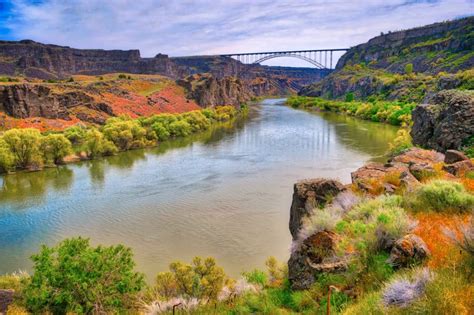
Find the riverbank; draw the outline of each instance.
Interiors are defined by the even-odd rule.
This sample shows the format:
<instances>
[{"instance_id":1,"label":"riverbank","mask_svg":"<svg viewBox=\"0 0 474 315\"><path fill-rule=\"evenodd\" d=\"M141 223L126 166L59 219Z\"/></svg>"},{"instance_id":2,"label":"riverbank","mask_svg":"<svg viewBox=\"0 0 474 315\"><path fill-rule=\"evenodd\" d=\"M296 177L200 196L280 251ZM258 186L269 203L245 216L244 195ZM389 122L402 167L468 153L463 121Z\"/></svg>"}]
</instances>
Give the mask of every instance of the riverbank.
<instances>
[{"instance_id":1,"label":"riverbank","mask_svg":"<svg viewBox=\"0 0 474 315\"><path fill-rule=\"evenodd\" d=\"M187 137L192 134L205 131L215 124L247 116L248 108L244 105L238 110L231 106L221 106L214 109L205 109L178 114L162 114L134 119L126 115L108 119L105 124L99 128L77 125L66 129L62 132L46 132L41 134L39 130L30 128L20 129L11 129L0 135L0 172L9 173L18 169L23 170L37 171L47 167L92 159L103 156L110 156L128 150L157 146L160 142L173 138Z\"/></svg>"}]
</instances>

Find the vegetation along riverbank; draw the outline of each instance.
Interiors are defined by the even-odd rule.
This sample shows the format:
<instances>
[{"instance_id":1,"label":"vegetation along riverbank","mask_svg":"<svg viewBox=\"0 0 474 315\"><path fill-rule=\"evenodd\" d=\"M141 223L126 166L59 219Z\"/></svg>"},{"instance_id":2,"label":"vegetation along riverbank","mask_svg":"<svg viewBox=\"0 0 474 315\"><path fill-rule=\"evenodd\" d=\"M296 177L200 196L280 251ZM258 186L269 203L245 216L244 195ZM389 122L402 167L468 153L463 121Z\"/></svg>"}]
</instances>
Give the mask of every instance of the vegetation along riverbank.
<instances>
[{"instance_id":1,"label":"vegetation along riverbank","mask_svg":"<svg viewBox=\"0 0 474 315\"><path fill-rule=\"evenodd\" d=\"M220 106L213 109L207 109L197 110L180 114L161 114L133 119L125 115L108 119L103 126L98 128L81 125L72 126L60 132L46 132L42 133L35 128L11 129L0 135L0 172L8 172L25 169L32 170L38 170L44 167L59 165L67 162L71 162L111 155L128 150L154 146L170 138L185 137L191 134L206 130L216 123L227 121L246 114L248 107L242 106L238 111L232 106Z\"/></svg>"}]
</instances>

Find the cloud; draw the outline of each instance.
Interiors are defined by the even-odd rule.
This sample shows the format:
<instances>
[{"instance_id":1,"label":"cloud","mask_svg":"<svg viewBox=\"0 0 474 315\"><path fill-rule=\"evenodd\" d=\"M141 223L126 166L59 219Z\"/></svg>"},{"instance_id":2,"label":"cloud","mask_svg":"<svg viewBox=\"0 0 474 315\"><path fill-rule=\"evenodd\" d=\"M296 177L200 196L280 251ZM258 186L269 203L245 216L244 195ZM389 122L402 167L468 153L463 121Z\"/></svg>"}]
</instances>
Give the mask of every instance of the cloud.
<instances>
[{"instance_id":1,"label":"cloud","mask_svg":"<svg viewBox=\"0 0 474 315\"><path fill-rule=\"evenodd\" d=\"M474 14L474 0L428 0L424 1L402 0L369 0L363 1L323 0L302 0L298 1L278 0L258 0L254 1L238 0L191 0L175 1L151 0L49 0L33 1L17 0L11 1L0 0L0 9L9 13L0 14L0 35L13 39L32 39L36 41L80 48L125 49L140 49L142 56L153 56L160 52L175 56L278 50L329 48L348 47L364 42L383 31L403 29ZM285 60L286 65L295 63ZM272 63L282 63L275 59Z\"/></svg>"}]
</instances>

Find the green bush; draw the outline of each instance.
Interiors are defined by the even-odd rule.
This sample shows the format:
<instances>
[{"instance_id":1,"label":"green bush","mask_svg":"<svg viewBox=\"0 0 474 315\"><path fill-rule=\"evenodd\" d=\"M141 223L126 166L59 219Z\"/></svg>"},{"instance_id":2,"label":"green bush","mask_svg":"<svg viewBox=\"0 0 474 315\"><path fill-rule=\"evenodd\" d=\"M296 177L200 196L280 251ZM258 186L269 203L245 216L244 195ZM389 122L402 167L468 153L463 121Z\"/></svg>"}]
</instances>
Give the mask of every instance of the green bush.
<instances>
[{"instance_id":1,"label":"green bush","mask_svg":"<svg viewBox=\"0 0 474 315\"><path fill-rule=\"evenodd\" d=\"M347 94L346 92L345 100L346 102L350 102L354 101L354 93L352 92L348 92Z\"/></svg>"},{"instance_id":2,"label":"green bush","mask_svg":"<svg viewBox=\"0 0 474 315\"><path fill-rule=\"evenodd\" d=\"M203 259L199 257L195 257L190 265L177 261L170 264L170 271L158 274L155 284L154 290L160 297L165 298L176 297L193 298L216 301L219 294L224 286L225 276L223 269L217 265L215 259L210 257Z\"/></svg>"},{"instance_id":3,"label":"green bush","mask_svg":"<svg viewBox=\"0 0 474 315\"><path fill-rule=\"evenodd\" d=\"M7 145L11 153L14 155L15 159L16 166L21 168L25 168L35 163L41 164L40 146L41 140L41 134L37 129L27 128L25 129L12 129L5 132L3 136L3 139Z\"/></svg>"},{"instance_id":4,"label":"green bush","mask_svg":"<svg viewBox=\"0 0 474 315\"><path fill-rule=\"evenodd\" d=\"M55 247L43 246L40 253L32 256L33 264L33 275L24 292L27 309L34 313L50 312L54 314L71 312L80 314L87 313L126 313L136 303L137 295L144 286L144 277L133 270L135 266L131 250L121 245L106 247L90 247L88 239L77 238L65 240Z\"/></svg>"},{"instance_id":5,"label":"green bush","mask_svg":"<svg viewBox=\"0 0 474 315\"><path fill-rule=\"evenodd\" d=\"M41 140L41 149L43 156L46 161L51 161L57 164L62 163L63 158L72 152L72 146L70 141L62 134L51 134L44 136Z\"/></svg>"},{"instance_id":6,"label":"green bush","mask_svg":"<svg viewBox=\"0 0 474 315\"><path fill-rule=\"evenodd\" d=\"M13 153L11 152L10 148L6 142L0 136L0 172L7 172L14 169L15 167L15 157Z\"/></svg>"},{"instance_id":7,"label":"green bush","mask_svg":"<svg viewBox=\"0 0 474 315\"><path fill-rule=\"evenodd\" d=\"M268 278L267 274L263 271L257 269L247 272L245 272L242 274L245 279L250 283L258 285L262 287L262 288L266 286L268 282Z\"/></svg>"},{"instance_id":8,"label":"green bush","mask_svg":"<svg viewBox=\"0 0 474 315\"><path fill-rule=\"evenodd\" d=\"M406 75L407 74L412 74L413 72L413 64L411 63L407 63L409 64L406 64L404 70Z\"/></svg>"},{"instance_id":9,"label":"green bush","mask_svg":"<svg viewBox=\"0 0 474 315\"><path fill-rule=\"evenodd\" d=\"M64 130L64 136L74 145L82 143L85 138L87 131L88 130L84 127L80 126L73 126Z\"/></svg>"},{"instance_id":10,"label":"green bush","mask_svg":"<svg viewBox=\"0 0 474 315\"><path fill-rule=\"evenodd\" d=\"M115 154L118 150L114 143L106 139L103 134L96 129L92 129L87 132L85 138L84 144L84 148L88 156L92 158L102 156L107 156Z\"/></svg>"},{"instance_id":11,"label":"green bush","mask_svg":"<svg viewBox=\"0 0 474 315\"><path fill-rule=\"evenodd\" d=\"M172 122L169 126L169 132L171 136L176 137L183 137L187 136L192 133L192 129L191 125L187 122L183 120L177 120L179 121Z\"/></svg>"},{"instance_id":12,"label":"green bush","mask_svg":"<svg viewBox=\"0 0 474 315\"><path fill-rule=\"evenodd\" d=\"M408 207L415 211L429 211L455 213L464 213L474 209L474 196L468 192L462 184L453 181L439 180L435 180L421 186L413 192L407 194L404 200L407 207Z\"/></svg>"},{"instance_id":13,"label":"green bush","mask_svg":"<svg viewBox=\"0 0 474 315\"><path fill-rule=\"evenodd\" d=\"M113 118L108 120L103 128L103 133L106 138L114 143L118 149L122 151L136 148L140 148L144 147L149 144L146 137L147 133L145 128L142 127L138 121Z\"/></svg>"}]
</instances>

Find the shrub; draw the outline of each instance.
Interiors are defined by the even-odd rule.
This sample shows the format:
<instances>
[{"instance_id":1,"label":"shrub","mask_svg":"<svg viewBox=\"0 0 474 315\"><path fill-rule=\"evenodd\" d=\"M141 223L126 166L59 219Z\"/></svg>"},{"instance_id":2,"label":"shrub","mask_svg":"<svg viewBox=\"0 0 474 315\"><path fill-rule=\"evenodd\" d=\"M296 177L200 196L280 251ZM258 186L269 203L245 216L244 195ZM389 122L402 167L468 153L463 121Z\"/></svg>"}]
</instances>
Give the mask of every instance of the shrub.
<instances>
[{"instance_id":1,"label":"shrub","mask_svg":"<svg viewBox=\"0 0 474 315\"><path fill-rule=\"evenodd\" d=\"M424 269L421 271L417 272L413 280L411 281L405 277L401 277L392 281L391 283L387 285L383 292L383 303L387 306L406 307L418 299L424 294L427 283L431 280L431 275L428 269Z\"/></svg>"},{"instance_id":2,"label":"shrub","mask_svg":"<svg viewBox=\"0 0 474 315\"><path fill-rule=\"evenodd\" d=\"M407 74L412 74L413 72L413 64L411 63L407 63L409 64L406 64L404 70L406 75Z\"/></svg>"},{"instance_id":3,"label":"shrub","mask_svg":"<svg viewBox=\"0 0 474 315\"><path fill-rule=\"evenodd\" d=\"M155 122L151 127L157 138L159 140L163 141L169 138L171 134L170 133L168 129L164 126L162 122Z\"/></svg>"},{"instance_id":4,"label":"shrub","mask_svg":"<svg viewBox=\"0 0 474 315\"><path fill-rule=\"evenodd\" d=\"M348 245L357 249L359 253L367 257L368 253L375 253L386 248L395 241L412 230L415 226L414 222L410 220L408 216L400 205L402 201L399 196L383 196L376 199L366 201L355 206L347 215L345 219L347 223L344 236Z\"/></svg>"},{"instance_id":5,"label":"shrub","mask_svg":"<svg viewBox=\"0 0 474 315\"><path fill-rule=\"evenodd\" d=\"M61 163L64 157L72 152L72 148L71 143L64 135L60 134L50 134L43 137L41 143L42 153L46 161L52 161L56 164Z\"/></svg>"},{"instance_id":6,"label":"shrub","mask_svg":"<svg viewBox=\"0 0 474 315\"><path fill-rule=\"evenodd\" d=\"M2 139L4 138L0 138L0 172L7 172L14 169L15 165L15 157L13 153L11 152L10 148L7 143Z\"/></svg>"},{"instance_id":7,"label":"shrub","mask_svg":"<svg viewBox=\"0 0 474 315\"><path fill-rule=\"evenodd\" d=\"M190 125L192 133L193 132L202 131L208 129L210 126L210 122L208 118L200 111L192 111L187 113L181 114L180 118L185 121Z\"/></svg>"},{"instance_id":8,"label":"shrub","mask_svg":"<svg viewBox=\"0 0 474 315\"><path fill-rule=\"evenodd\" d=\"M146 137L147 132L146 132L145 128L141 127L138 121L128 120L121 120L120 118L113 120L108 120L106 124L103 128L103 133L106 138L111 141L116 145L119 150L128 150L134 148L140 148L146 146L148 143Z\"/></svg>"},{"instance_id":9,"label":"shrub","mask_svg":"<svg viewBox=\"0 0 474 315\"><path fill-rule=\"evenodd\" d=\"M265 287L268 281L268 278L266 273L260 270L256 269L252 270L252 271L243 273L243 277L247 280L246 281L252 284L258 285L263 288L264 287Z\"/></svg>"},{"instance_id":10,"label":"shrub","mask_svg":"<svg viewBox=\"0 0 474 315\"><path fill-rule=\"evenodd\" d=\"M347 92L345 96L345 100L346 102L350 102L354 101L354 94L353 92L349 92L348 93Z\"/></svg>"},{"instance_id":11,"label":"shrub","mask_svg":"<svg viewBox=\"0 0 474 315\"><path fill-rule=\"evenodd\" d=\"M179 120L179 121L172 122L169 126L169 132L171 136L178 137L183 137L187 136L192 133L192 128L190 124L187 122L183 120Z\"/></svg>"},{"instance_id":12,"label":"shrub","mask_svg":"<svg viewBox=\"0 0 474 315\"><path fill-rule=\"evenodd\" d=\"M131 308L136 300L136 294L144 287L144 276L133 271L135 265L131 250L121 245L106 247L90 247L88 239L75 238L65 240L55 247L43 246L40 253L32 256L34 272L29 283L25 289L25 298L27 308L34 313L48 312L64 314L68 312L79 313L92 313L125 312Z\"/></svg>"},{"instance_id":13,"label":"shrub","mask_svg":"<svg viewBox=\"0 0 474 315\"><path fill-rule=\"evenodd\" d=\"M435 180L423 185L413 192L408 194L405 199L405 204L412 209L416 211L424 211L447 212L462 213L472 209L474 206L474 196L466 191L463 185L457 182L442 180Z\"/></svg>"},{"instance_id":14,"label":"shrub","mask_svg":"<svg viewBox=\"0 0 474 315\"><path fill-rule=\"evenodd\" d=\"M103 134L96 129L91 129L86 133L85 140L84 144L85 150L88 156L94 158L94 157L112 155L118 151L114 143L106 139Z\"/></svg>"},{"instance_id":15,"label":"shrub","mask_svg":"<svg viewBox=\"0 0 474 315\"><path fill-rule=\"evenodd\" d=\"M278 261L275 257L272 256L267 259L265 263L269 277L269 281L271 285L276 286L281 285L287 276L287 265L279 262Z\"/></svg>"},{"instance_id":16,"label":"shrub","mask_svg":"<svg viewBox=\"0 0 474 315\"><path fill-rule=\"evenodd\" d=\"M78 144L82 143L86 135L87 131L88 130L84 127L80 126L73 126L64 130L64 136L73 144Z\"/></svg>"},{"instance_id":17,"label":"shrub","mask_svg":"<svg viewBox=\"0 0 474 315\"><path fill-rule=\"evenodd\" d=\"M444 229L445 234L462 250L474 257L474 217L471 217L470 224L462 224L458 225L457 229L458 229L460 233L460 237L458 237L454 231L447 228Z\"/></svg>"},{"instance_id":18,"label":"shrub","mask_svg":"<svg viewBox=\"0 0 474 315\"><path fill-rule=\"evenodd\" d=\"M224 285L225 275L223 269L217 265L215 259L210 257L205 259L199 257L195 257L191 265L177 261L170 264L170 272L163 273L159 274L155 283L155 290L160 296L165 298L176 297L193 298L216 301L218 296Z\"/></svg>"},{"instance_id":19,"label":"shrub","mask_svg":"<svg viewBox=\"0 0 474 315\"><path fill-rule=\"evenodd\" d=\"M11 129L5 132L3 136L3 139L8 146L10 152L14 155L15 159L16 165L21 168L25 168L33 163L41 163L41 158L39 150L41 135L37 129L27 128L25 129Z\"/></svg>"}]
</instances>

